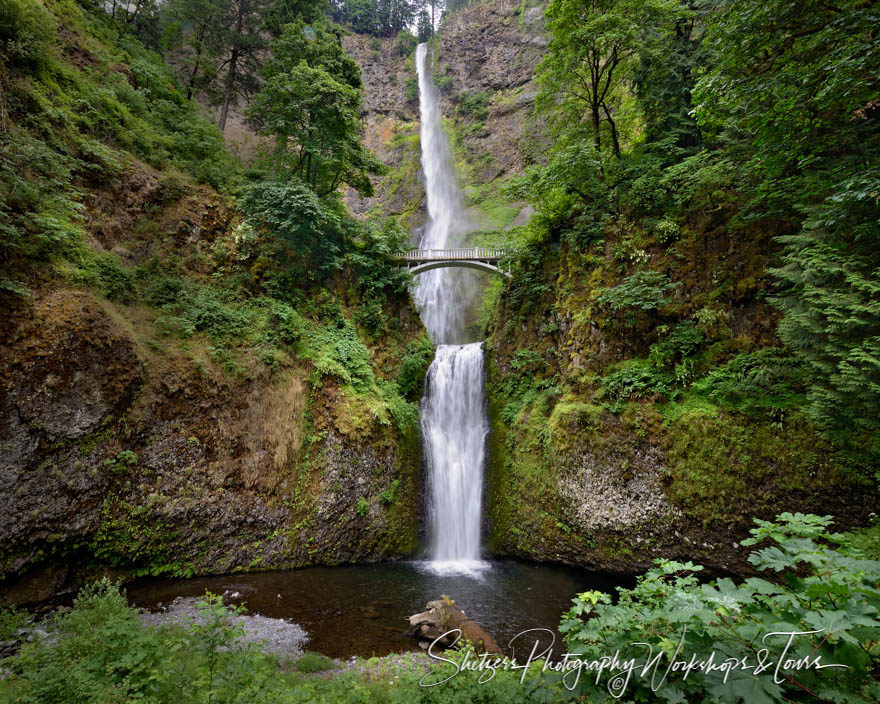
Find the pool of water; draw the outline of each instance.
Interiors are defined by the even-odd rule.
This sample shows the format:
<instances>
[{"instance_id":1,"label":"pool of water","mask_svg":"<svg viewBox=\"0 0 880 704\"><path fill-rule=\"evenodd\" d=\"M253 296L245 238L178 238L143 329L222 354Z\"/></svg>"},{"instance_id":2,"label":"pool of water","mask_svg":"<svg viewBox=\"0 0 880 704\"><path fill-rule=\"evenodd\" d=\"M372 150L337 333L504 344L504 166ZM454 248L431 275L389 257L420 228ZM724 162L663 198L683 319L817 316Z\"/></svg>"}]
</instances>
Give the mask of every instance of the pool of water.
<instances>
[{"instance_id":1,"label":"pool of water","mask_svg":"<svg viewBox=\"0 0 880 704\"><path fill-rule=\"evenodd\" d=\"M302 626L310 635L307 649L344 659L353 655L367 657L420 649L417 641L406 633L409 615L423 611L426 603L447 593L467 614L485 628L508 654L510 639L524 630L542 628L553 631L559 644L561 638L555 629L576 594L593 588L614 593L614 587L627 582L626 578L592 573L572 568L507 561L491 561L466 573L440 573L429 568L430 563L408 562L329 567L194 578L187 580L149 579L127 585L129 600L140 607L155 608L178 597L202 596L206 591L240 595L227 601L245 604L249 611L265 616L288 619ZM525 648L519 640L516 653L531 650L531 640Z\"/></svg>"}]
</instances>

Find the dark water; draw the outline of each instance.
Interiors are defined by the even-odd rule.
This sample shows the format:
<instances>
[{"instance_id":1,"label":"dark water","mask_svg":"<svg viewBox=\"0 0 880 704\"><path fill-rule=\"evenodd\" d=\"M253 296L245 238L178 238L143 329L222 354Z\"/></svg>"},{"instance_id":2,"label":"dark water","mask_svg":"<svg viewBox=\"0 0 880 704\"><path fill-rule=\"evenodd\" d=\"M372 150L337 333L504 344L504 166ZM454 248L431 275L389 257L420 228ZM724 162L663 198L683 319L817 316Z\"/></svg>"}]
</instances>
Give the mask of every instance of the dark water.
<instances>
[{"instance_id":1,"label":"dark water","mask_svg":"<svg viewBox=\"0 0 880 704\"><path fill-rule=\"evenodd\" d=\"M425 603L447 593L468 615L484 627L508 653L508 640L525 629L539 628L555 629L576 594L593 588L614 593L614 586L625 583L625 578L602 575L564 567L528 564L512 561L496 561L476 575L438 575L416 562L315 568L177 580L150 579L127 585L129 599L137 605L151 608L180 596L202 596L206 590L216 593L239 592L241 597L229 601L246 604L249 611L270 617L289 619L302 626L311 636L306 648L340 659L355 655L366 657L419 649L416 640L405 634L408 616L424 611Z\"/></svg>"}]
</instances>

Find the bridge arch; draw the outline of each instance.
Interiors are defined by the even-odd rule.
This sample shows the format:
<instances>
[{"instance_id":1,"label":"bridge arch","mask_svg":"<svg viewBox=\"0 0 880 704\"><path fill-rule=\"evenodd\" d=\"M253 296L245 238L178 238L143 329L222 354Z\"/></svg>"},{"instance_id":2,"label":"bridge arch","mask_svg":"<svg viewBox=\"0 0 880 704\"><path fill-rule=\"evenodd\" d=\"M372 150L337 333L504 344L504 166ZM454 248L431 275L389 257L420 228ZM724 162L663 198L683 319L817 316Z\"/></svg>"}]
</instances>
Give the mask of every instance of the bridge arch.
<instances>
[{"instance_id":1,"label":"bridge arch","mask_svg":"<svg viewBox=\"0 0 880 704\"><path fill-rule=\"evenodd\" d=\"M449 259L451 260L439 260L424 262L408 269L414 276L430 270L441 268L459 267L460 268L470 268L491 273L499 274L508 278L512 275L509 273L490 263L473 260Z\"/></svg>"}]
</instances>

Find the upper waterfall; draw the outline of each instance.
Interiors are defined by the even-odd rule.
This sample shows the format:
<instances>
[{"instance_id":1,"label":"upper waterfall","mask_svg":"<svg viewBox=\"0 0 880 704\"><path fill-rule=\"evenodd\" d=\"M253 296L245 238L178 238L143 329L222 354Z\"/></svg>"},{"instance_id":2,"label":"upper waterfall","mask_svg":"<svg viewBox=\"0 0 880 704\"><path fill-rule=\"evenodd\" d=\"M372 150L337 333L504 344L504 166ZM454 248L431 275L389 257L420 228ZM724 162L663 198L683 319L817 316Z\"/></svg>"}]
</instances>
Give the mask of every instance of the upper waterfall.
<instances>
[{"instance_id":1,"label":"upper waterfall","mask_svg":"<svg viewBox=\"0 0 880 704\"><path fill-rule=\"evenodd\" d=\"M457 184L450 154L448 138L443 128L437 90L433 82L428 60L428 46L424 42L416 48L416 64L418 76L421 120L420 132L422 161L429 218L424 228L419 245L420 249L443 249L461 245L468 226L462 194ZM422 320L435 343L442 344L461 342L465 326L465 307L462 294L467 288L462 273L447 269L438 269L423 273L419 276L416 298L420 307Z\"/></svg>"}]
</instances>

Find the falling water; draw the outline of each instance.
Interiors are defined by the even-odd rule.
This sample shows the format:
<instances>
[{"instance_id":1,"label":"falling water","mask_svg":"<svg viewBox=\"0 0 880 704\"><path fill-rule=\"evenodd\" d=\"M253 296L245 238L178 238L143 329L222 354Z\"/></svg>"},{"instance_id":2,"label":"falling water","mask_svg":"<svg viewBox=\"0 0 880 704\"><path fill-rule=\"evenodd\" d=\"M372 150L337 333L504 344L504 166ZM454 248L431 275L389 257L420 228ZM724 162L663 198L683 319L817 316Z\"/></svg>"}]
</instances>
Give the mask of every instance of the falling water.
<instances>
[{"instance_id":1,"label":"falling water","mask_svg":"<svg viewBox=\"0 0 880 704\"><path fill-rule=\"evenodd\" d=\"M488 427L485 404L483 352L481 343L461 344L465 323L462 279L459 272L443 267L420 274L416 296L425 325L437 346L435 358L428 372L425 395L422 401L422 429L431 493L430 507L431 559L436 569L466 570L480 564L480 515L485 444ZM422 164L424 173L429 217L419 245L422 249L442 249L460 245L467 230L462 197L455 180L447 136L442 127L437 95L427 63L427 44L419 44L416 53L420 100Z\"/></svg>"}]
</instances>

